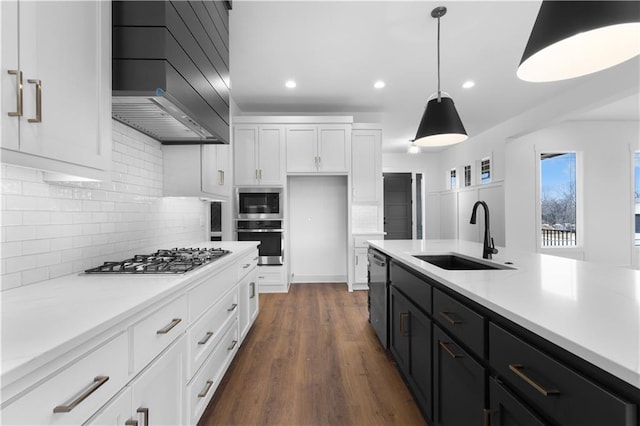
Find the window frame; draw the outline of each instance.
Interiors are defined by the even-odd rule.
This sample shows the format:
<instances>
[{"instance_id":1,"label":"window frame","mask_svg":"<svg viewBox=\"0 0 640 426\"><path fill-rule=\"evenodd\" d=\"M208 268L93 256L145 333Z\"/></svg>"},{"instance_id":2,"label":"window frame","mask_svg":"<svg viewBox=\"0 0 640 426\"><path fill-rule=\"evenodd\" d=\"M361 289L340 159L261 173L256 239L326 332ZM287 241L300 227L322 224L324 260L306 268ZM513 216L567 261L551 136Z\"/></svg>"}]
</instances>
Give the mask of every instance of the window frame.
<instances>
[{"instance_id":1,"label":"window frame","mask_svg":"<svg viewBox=\"0 0 640 426\"><path fill-rule=\"evenodd\" d=\"M468 187L472 186L472 182L471 165L469 164L470 165L465 165L463 169L463 177L464 181L463 183L465 188Z\"/></svg>"},{"instance_id":2,"label":"window frame","mask_svg":"<svg viewBox=\"0 0 640 426\"><path fill-rule=\"evenodd\" d=\"M478 171L478 180L479 184L484 185L492 183L493 173L493 164L491 156L487 156L480 159ZM483 177L484 163L487 162L488 164L487 170L488 176L486 180Z\"/></svg>"},{"instance_id":3,"label":"window frame","mask_svg":"<svg viewBox=\"0 0 640 426\"><path fill-rule=\"evenodd\" d=\"M459 186L459 181L457 175L458 175L457 170L458 169L454 167L449 170L449 186L451 190L456 190Z\"/></svg>"}]
</instances>

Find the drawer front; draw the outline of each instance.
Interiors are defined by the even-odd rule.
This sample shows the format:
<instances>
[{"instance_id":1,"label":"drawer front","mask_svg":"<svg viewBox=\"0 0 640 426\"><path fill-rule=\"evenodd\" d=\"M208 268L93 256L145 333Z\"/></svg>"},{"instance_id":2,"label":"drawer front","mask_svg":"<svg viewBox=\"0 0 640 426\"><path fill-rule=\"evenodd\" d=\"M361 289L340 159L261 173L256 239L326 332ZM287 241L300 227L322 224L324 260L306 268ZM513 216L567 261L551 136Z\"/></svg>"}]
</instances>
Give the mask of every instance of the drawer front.
<instances>
[{"instance_id":1,"label":"drawer front","mask_svg":"<svg viewBox=\"0 0 640 426\"><path fill-rule=\"evenodd\" d=\"M522 395L524 399L545 416L562 425L637 425L636 407L606 390L582 375L577 373L491 322L489 328L489 357L491 364L508 384Z\"/></svg>"},{"instance_id":2,"label":"drawer front","mask_svg":"<svg viewBox=\"0 0 640 426\"><path fill-rule=\"evenodd\" d=\"M485 318L477 313L438 289L433 289L433 317L440 325L479 356L484 357L485 351Z\"/></svg>"},{"instance_id":3,"label":"drawer front","mask_svg":"<svg viewBox=\"0 0 640 426\"><path fill-rule=\"evenodd\" d=\"M390 278L391 284L403 292L415 304L421 309L428 313L432 312L432 286L422 279L399 266L393 261L390 264Z\"/></svg>"},{"instance_id":4,"label":"drawer front","mask_svg":"<svg viewBox=\"0 0 640 426\"><path fill-rule=\"evenodd\" d=\"M212 350L217 344L223 336L223 333L231 322L237 317L238 311L238 295L237 288L233 287L219 302L208 311L204 315L188 332L188 366L187 377L192 377Z\"/></svg>"},{"instance_id":5,"label":"drawer front","mask_svg":"<svg viewBox=\"0 0 640 426\"><path fill-rule=\"evenodd\" d=\"M258 251L253 251L241 259L237 264L237 279L239 280L243 278L247 273L257 266L258 256Z\"/></svg>"},{"instance_id":6,"label":"drawer front","mask_svg":"<svg viewBox=\"0 0 640 426\"><path fill-rule=\"evenodd\" d=\"M31 425L56 424L81 424L90 417L125 385L128 379L128 341L126 332L122 334L67 367L3 409L1 414L3 424L27 424Z\"/></svg>"},{"instance_id":7,"label":"drawer front","mask_svg":"<svg viewBox=\"0 0 640 426\"><path fill-rule=\"evenodd\" d=\"M188 412L189 420L188 424L196 424L203 413L216 390L237 351L238 345L238 322L234 321L226 330L222 338L218 343L209 358L206 359L202 368L187 386Z\"/></svg>"},{"instance_id":8,"label":"drawer front","mask_svg":"<svg viewBox=\"0 0 640 426\"><path fill-rule=\"evenodd\" d=\"M133 364L135 373L139 372L144 367L173 341L183 333L187 325L187 300L186 296L182 296L161 308L131 327L133 346Z\"/></svg>"},{"instance_id":9,"label":"drawer front","mask_svg":"<svg viewBox=\"0 0 640 426\"><path fill-rule=\"evenodd\" d=\"M215 304L222 294L224 294L234 286L236 282L236 268L232 265L207 279L197 286L188 292L189 314L189 322L192 323L214 304Z\"/></svg>"}]
</instances>

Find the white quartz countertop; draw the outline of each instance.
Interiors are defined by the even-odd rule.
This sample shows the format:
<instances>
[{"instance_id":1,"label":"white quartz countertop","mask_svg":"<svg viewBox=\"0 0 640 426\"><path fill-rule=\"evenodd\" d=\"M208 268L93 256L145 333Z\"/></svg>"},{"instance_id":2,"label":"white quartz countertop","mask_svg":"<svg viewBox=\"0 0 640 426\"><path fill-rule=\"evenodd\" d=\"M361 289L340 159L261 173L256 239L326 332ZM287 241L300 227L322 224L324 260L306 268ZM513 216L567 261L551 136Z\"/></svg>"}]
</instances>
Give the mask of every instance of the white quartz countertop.
<instances>
[{"instance_id":1,"label":"white quartz countertop","mask_svg":"<svg viewBox=\"0 0 640 426\"><path fill-rule=\"evenodd\" d=\"M370 240L370 245L417 271L435 280L506 318L640 389L640 271L591 263L542 254L516 252L503 248L490 260L482 260L482 244L456 240ZM512 261L514 270L488 270L464 271L444 270L412 256L418 254L443 254L457 253L478 258L483 261L501 264Z\"/></svg>"},{"instance_id":2,"label":"white quartz countertop","mask_svg":"<svg viewBox=\"0 0 640 426\"><path fill-rule=\"evenodd\" d=\"M232 252L227 255L199 268L184 274L159 275L155 274L106 274L75 274L1 292L1 381L5 384L11 382L68 350L84 343L125 319L147 308L152 304L174 293L180 292L199 279L229 265L256 248L257 242L196 242L190 247L221 247Z\"/></svg>"}]
</instances>

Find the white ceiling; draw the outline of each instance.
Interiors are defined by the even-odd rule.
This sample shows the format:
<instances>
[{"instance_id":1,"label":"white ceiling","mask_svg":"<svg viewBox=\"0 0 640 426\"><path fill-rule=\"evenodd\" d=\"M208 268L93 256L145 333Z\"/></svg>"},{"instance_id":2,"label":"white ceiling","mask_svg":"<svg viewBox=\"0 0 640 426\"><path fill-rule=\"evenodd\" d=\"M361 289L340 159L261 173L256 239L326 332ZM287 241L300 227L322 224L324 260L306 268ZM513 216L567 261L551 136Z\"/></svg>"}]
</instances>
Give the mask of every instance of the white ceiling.
<instances>
[{"instance_id":1,"label":"white ceiling","mask_svg":"<svg viewBox=\"0 0 640 426\"><path fill-rule=\"evenodd\" d=\"M359 122L383 122L385 152L406 152L408 141L414 137L427 99L437 88L436 49L437 21L429 16L435 6L445 5L449 11L441 20L441 72L442 90L452 95L470 138L566 91L574 91L581 86L588 90L591 76L553 83L527 83L516 78L516 71L541 1L408 1L260 1L234 0L230 17L231 85L232 96L242 114L322 114L353 115ZM584 119L638 119L637 96L630 98L627 92L626 100L612 107L583 114ZM630 72L638 73L638 57L617 67L628 67ZM386 88L375 90L372 84L379 79L386 81ZM462 83L470 78L477 84L471 89L462 89ZM293 90L285 88L284 82L293 78L298 86Z\"/></svg>"}]
</instances>

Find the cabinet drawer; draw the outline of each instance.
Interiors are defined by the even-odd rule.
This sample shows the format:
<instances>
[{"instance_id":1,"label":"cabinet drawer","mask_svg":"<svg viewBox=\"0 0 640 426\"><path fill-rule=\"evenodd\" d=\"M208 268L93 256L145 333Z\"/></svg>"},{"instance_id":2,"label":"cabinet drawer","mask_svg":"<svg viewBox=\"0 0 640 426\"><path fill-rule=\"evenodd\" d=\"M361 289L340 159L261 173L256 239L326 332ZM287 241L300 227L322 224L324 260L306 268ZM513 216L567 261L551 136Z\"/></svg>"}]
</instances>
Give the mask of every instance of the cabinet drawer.
<instances>
[{"instance_id":1,"label":"cabinet drawer","mask_svg":"<svg viewBox=\"0 0 640 426\"><path fill-rule=\"evenodd\" d=\"M508 384L522 395L530 404L544 415L563 425L637 425L636 407L601 387L587 378L563 365L544 353L528 344L491 322L489 329L489 358L491 364Z\"/></svg>"},{"instance_id":2,"label":"cabinet drawer","mask_svg":"<svg viewBox=\"0 0 640 426\"><path fill-rule=\"evenodd\" d=\"M433 316L444 329L457 338L477 355L484 358L485 350L484 343L485 339L484 330L485 318L477 313L438 289L433 289Z\"/></svg>"},{"instance_id":3,"label":"cabinet drawer","mask_svg":"<svg viewBox=\"0 0 640 426\"><path fill-rule=\"evenodd\" d=\"M128 342L126 333L122 333L104 345L94 350L78 361L73 363L6 407L2 411L2 424L28 424L33 425L52 424L81 424L91 416L126 384L128 376Z\"/></svg>"},{"instance_id":4,"label":"cabinet drawer","mask_svg":"<svg viewBox=\"0 0 640 426\"><path fill-rule=\"evenodd\" d=\"M247 273L257 266L258 256L257 251L252 251L251 253L245 256L238 262L237 267L237 279L239 280L243 278Z\"/></svg>"},{"instance_id":5,"label":"cabinet drawer","mask_svg":"<svg viewBox=\"0 0 640 426\"><path fill-rule=\"evenodd\" d=\"M133 346L133 361L134 373L139 372L143 368L165 348L174 340L182 334L186 328L187 324L187 296L183 296L165 305L141 321L131 327Z\"/></svg>"},{"instance_id":6,"label":"cabinet drawer","mask_svg":"<svg viewBox=\"0 0 640 426\"><path fill-rule=\"evenodd\" d=\"M432 312L432 286L422 279L401 267L393 261L390 264L390 280L391 284L400 290L415 304L421 309L428 313Z\"/></svg>"},{"instance_id":7,"label":"cabinet drawer","mask_svg":"<svg viewBox=\"0 0 640 426\"><path fill-rule=\"evenodd\" d=\"M189 419L188 424L195 425L206 408L217 388L237 351L238 343L238 322L234 321L227 329L210 356L206 359L202 368L187 386L187 396L188 404L187 411Z\"/></svg>"},{"instance_id":8,"label":"cabinet drawer","mask_svg":"<svg viewBox=\"0 0 640 426\"><path fill-rule=\"evenodd\" d=\"M224 294L236 284L236 268L232 265L221 271L213 276L208 278L199 285L188 292L189 314L189 322L192 323L214 304L215 304L221 295Z\"/></svg>"},{"instance_id":9,"label":"cabinet drawer","mask_svg":"<svg viewBox=\"0 0 640 426\"><path fill-rule=\"evenodd\" d=\"M236 287L233 287L221 300L202 316L200 320L189 329L188 334L188 366L187 377L190 378L197 371L204 360L221 339L224 331L228 326L230 321L237 318L238 308L238 293Z\"/></svg>"}]
</instances>

